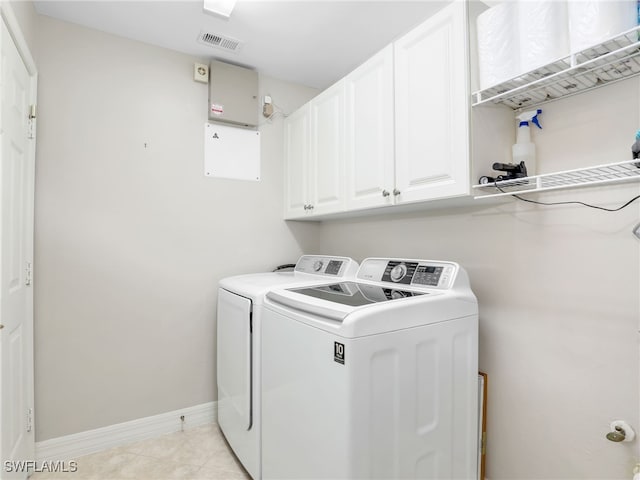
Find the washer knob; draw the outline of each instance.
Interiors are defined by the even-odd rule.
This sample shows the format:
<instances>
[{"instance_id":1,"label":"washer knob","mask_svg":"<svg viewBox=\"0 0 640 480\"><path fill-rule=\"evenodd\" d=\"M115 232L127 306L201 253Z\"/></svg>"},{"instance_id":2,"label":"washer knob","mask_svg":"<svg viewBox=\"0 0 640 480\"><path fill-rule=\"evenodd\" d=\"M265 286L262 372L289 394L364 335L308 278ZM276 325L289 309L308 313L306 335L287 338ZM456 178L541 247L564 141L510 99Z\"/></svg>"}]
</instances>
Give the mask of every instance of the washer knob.
<instances>
[{"instance_id":1,"label":"washer knob","mask_svg":"<svg viewBox=\"0 0 640 480\"><path fill-rule=\"evenodd\" d=\"M321 271L324 264L325 263L321 260L318 260L314 262L313 267L314 271L317 272Z\"/></svg>"},{"instance_id":2,"label":"washer knob","mask_svg":"<svg viewBox=\"0 0 640 480\"><path fill-rule=\"evenodd\" d=\"M397 265L392 269L390 273L390 277L393 282L398 282L404 278L407 272L407 268L405 264L403 263Z\"/></svg>"}]
</instances>

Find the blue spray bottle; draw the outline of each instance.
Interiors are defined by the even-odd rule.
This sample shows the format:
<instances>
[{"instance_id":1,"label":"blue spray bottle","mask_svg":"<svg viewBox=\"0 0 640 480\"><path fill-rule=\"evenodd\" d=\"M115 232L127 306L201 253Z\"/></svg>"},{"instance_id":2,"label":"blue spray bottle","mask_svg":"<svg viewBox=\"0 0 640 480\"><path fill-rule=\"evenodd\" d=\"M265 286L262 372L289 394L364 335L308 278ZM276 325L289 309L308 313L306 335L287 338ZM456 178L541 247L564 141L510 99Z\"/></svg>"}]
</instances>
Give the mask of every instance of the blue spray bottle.
<instances>
[{"instance_id":1,"label":"blue spray bottle","mask_svg":"<svg viewBox=\"0 0 640 480\"><path fill-rule=\"evenodd\" d=\"M538 115L542 113L542 109L539 109L524 112L515 117L518 122L517 137L516 143L512 147L512 151L513 163L517 165L524 160L528 176L536 175L536 151L535 144L531 141L530 122L537 126L540 130L542 128L538 119Z\"/></svg>"}]
</instances>

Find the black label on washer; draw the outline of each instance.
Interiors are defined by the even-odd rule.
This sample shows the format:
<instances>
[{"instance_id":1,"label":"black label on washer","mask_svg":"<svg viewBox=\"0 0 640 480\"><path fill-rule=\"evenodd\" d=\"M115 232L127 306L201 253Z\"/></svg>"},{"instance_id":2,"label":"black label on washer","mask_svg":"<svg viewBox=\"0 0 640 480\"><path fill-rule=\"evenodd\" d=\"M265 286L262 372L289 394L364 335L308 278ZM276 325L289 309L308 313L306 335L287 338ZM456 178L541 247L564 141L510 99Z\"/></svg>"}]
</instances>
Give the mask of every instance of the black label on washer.
<instances>
[{"instance_id":1,"label":"black label on washer","mask_svg":"<svg viewBox=\"0 0 640 480\"><path fill-rule=\"evenodd\" d=\"M344 344L338 342L334 342L334 361L336 362L344 365L345 361L345 348Z\"/></svg>"}]
</instances>

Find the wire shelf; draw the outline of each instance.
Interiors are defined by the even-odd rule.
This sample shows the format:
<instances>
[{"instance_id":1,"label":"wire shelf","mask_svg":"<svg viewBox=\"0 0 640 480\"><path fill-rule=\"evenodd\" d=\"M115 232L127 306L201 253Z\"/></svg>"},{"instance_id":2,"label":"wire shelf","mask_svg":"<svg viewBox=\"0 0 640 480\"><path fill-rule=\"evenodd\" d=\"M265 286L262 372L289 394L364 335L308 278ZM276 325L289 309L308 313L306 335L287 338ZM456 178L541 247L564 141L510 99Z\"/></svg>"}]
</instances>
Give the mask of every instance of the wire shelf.
<instances>
[{"instance_id":1,"label":"wire shelf","mask_svg":"<svg viewBox=\"0 0 640 480\"><path fill-rule=\"evenodd\" d=\"M492 198L523 193L530 193L586 186L591 186L634 181L640 181L640 159L565 171L509 180L494 182L486 184L474 185L473 188L486 193L473 197L477 199Z\"/></svg>"},{"instance_id":2,"label":"wire shelf","mask_svg":"<svg viewBox=\"0 0 640 480\"><path fill-rule=\"evenodd\" d=\"M515 110L545 103L607 85L640 74L640 42L639 37L640 25L597 45L566 57L515 78L486 89L473 93L473 106L489 103L504 104Z\"/></svg>"}]
</instances>

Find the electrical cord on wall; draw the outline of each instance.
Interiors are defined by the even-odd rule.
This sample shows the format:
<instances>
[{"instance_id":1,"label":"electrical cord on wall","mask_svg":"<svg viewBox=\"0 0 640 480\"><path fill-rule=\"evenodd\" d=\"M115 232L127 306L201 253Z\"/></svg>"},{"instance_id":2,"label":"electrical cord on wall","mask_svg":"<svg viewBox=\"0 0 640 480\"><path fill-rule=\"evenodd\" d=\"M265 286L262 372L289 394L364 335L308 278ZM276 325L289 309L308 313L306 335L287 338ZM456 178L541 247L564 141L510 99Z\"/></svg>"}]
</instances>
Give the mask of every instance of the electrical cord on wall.
<instances>
[{"instance_id":1,"label":"electrical cord on wall","mask_svg":"<svg viewBox=\"0 0 640 480\"><path fill-rule=\"evenodd\" d=\"M574 204L605 211L610 212L614 212L619 211L623 209L631 204L636 200L640 199L640 195L638 195L628 201L624 204L617 208L610 209L605 207L598 206L579 201L548 202L543 202L524 198L517 194L509 194L512 196L521 201L545 206L563 205ZM505 191L496 183L501 180L499 176L494 182L494 186L502 193L510 193Z\"/></svg>"}]
</instances>

